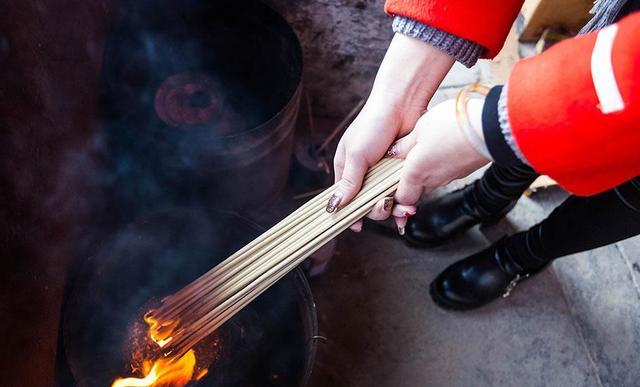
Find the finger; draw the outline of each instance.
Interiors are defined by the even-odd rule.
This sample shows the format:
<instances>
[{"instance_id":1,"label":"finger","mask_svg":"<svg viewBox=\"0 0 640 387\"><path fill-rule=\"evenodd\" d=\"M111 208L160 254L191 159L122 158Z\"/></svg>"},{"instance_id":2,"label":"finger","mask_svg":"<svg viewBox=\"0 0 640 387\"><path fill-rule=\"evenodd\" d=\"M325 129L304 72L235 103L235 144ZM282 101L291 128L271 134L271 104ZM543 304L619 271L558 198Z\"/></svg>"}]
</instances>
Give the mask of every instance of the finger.
<instances>
[{"instance_id":1,"label":"finger","mask_svg":"<svg viewBox=\"0 0 640 387\"><path fill-rule=\"evenodd\" d=\"M391 145L389 149L386 154L387 157L398 158L406 158L410 150L415 146L417 139L417 135L415 130L405 136L399 139Z\"/></svg>"},{"instance_id":2,"label":"finger","mask_svg":"<svg viewBox=\"0 0 640 387\"><path fill-rule=\"evenodd\" d=\"M361 219L354 223L349 227L352 231L357 232L358 232L362 231L363 225L363 220Z\"/></svg>"},{"instance_id":3,"label":"finger","mask_svg":"<svg viewBox=\"0 0 640 387\"><path fill-rule=\"evenodd\" d=\"M338 182L340 179L343 173L345 162L345 148L343 142L344 141L340 141L337 147L336 152L334 158L334 182Z\"/></svg>"},{"instance_id":4,"label":"finger","mask_svg":"<svg viewBox=\"0 0 640 387\"><path fill-rule=\"evenodd\" d=\"M409 206L415 206L417 202L423 193L424 189L423 184L423 170L426 166L422 165L420 156L414 152L408 155L404 164L398 188L394 196L396 203Z\"/></svg>"},{"instance_id":5,"label":"finger","mask_svg":"<svg viewBox=\"0 0 640 387\"><path fill-rule=\"evenodd\" d=\"M326 208L327 212L332 213L352 200L360 190L365 175L368 169L368 164L364 158L351 156L347 155L343 172L341 178L337 183L336 189L328 201Z\"/></svg>"},{"instance_id":6,"label":"finger","mask_svg":"<svg viewBox=\"0 0 640 387\"><path fill-rule=\"evenodd\" d=\"M409 217L415 215L416 211L416 206L414 205L406 205L396 204L393 208L391 214L395 217Z\"/></svg>"},{"instance_id":7,"label":"finger","mask_svg":"<svg viewBox=\"0 0 640 387\"><path fill-rule=\"evenodd\" d=\"M369 214L367 214L367 218L379 221L387 219L391 214L392 209L394 201L392 197L388 197L384 199L377 202L374 206Z\"/></svg>"},{"instance_id":8,"label":"finger","mask_svg":"<svg viewBox=\"0 0 640 387\"><path fill-rule=\"evenodd\" d=\"M407 217L394 217L394 219L396 223L399 235L403 236L405 233L405 229L407 222Z\"/></svg>"},{"instance_id":9,"label":"finger","mask_svg":"<svg viewBox=\"0 0 640 387\"><path fill-rule=\"evenodd\" d=\"M410 217L416 214L416 206L414 205L408 206L410 205L403 205L399 204L394 206L392 213L400 235L404 235L404 231L409 217Z\"/></svg>"}]
</instances>

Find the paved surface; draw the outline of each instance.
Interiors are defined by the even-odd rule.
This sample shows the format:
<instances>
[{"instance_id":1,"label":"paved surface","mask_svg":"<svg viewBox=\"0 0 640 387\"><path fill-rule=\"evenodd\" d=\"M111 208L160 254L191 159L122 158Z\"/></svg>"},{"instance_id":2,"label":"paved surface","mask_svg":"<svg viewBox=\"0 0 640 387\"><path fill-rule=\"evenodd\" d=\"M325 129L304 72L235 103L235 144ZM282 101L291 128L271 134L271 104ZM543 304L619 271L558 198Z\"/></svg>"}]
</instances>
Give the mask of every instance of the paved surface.
<instances>
[{"instance_id":1,"label":"paved surface","mask_svg":"<svg viewBox=\"0 0 640 387\"><path fill-rule=\"evenodd\" d=\"M358 235L347 231L339 238L337 254L326 273L312 280L312 287L317 301L321 333L327 341L320 344L311 386L567 386L639 386L640 376L640 239L636 238L603 248L561 259L541 274L519 285L509 298L472 312L446 312L436 307L428 296L428 284L447 265L482 248L500 237L528 227L546 216L567 195L558 188L522 198L513 211L501 222L492 227L473 230L436 249L418 250L407 247L398 238L383 236L370 230ZM454 96L461 85L488 79L487 63L483 62L471 70L456 66L434 98L432 104ZM448 189L464 183L455 181Z\"/></svg>"},{"instance_id":2,"label":"paved surface","mask_svg":"<svg viewBox=\"0 0 640 387\"><path fill-rule=\"evenodd\" d=\"M337 255L326 273L312 281L320 318L320 333L328 340L320 345L311 386L627 386L636 386L640 370L637 353L640 346L638 290L631 277L632 265L618 245L564 259L534 278L519 285L512 296L476 311L463 313L443 311L435 306L428 297L428 283L448 264L486 246L489 241L542 217L562 194L539 195L532 200L526 197L505 221L489 229L474 229L439 248L424 250L410 249L397 239L366 231L359 235L347 232L340 237ZM640 241L632 240L622 244L628 250L640 251Z\"/></svg>"},{"instance_id":3,"label":"paved surface","mask_svg":"<svg viewBox=\"0 0 640 387\"><path fill-rule=\"evenodd\" d=\"M428 297L428 284L447 265L480 249L502 236L528 227L541 219L566 196L561 190L552 190L521 200L507 218L493 227L473 230L436 249L414 250L407 247L397 238L386 237L365 230L360 236L347 231L338 240L338 253L324 274L311 281L318 308L321 333L327 340L321 344L310 386L390 386L640 386L640 239L636 238L596 250L563 258L539 275L519 285L511 297L476 311L464 313L446 312L437 308ZM306 53L305 80L318 127L326 126L328 132L360 99L367 95L376 70L390 37L389 28L390 19L379 13L383 0L302 1L293 6L283 0L269 0L270 4L284 14L299 34ZM488 83L491 75L489 62L481 61L473 69L467 69L457 63L431 101L431 105L456 96L459 88L478 81ZM331 123L323 125L319 116L333 117Z\"/></svg>"}]
</instances>

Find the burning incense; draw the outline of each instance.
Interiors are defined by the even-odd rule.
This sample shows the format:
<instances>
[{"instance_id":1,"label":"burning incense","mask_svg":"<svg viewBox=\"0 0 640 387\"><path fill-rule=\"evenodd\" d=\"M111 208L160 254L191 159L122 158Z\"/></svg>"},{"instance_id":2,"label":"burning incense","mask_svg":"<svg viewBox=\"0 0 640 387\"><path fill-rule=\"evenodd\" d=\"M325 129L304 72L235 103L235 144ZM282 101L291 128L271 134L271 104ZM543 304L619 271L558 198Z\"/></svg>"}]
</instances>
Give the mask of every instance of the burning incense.
<instances>
[{"instance_id":1,"label":"burning incense","mask_svg":"<svg viewBox=\"0 0 640 387\"><path fill-rule=\"evenodd\" d=\"M330 187L309 201L280 222L218 265L179 291L163 299L160 307L147 313L144 320L149 326L149 335L158 346L162 356L156 363L165 362L181 362L195 346L313 253L370 211L377 201L391 194L396 190L400 177L403 159L383 159L369 170L360 193L348 204L335 213L328 213L324 210L327 201L336 187ZM150 384L130 384L135 385L154 385Z\"/></svg>"}]
</instances>

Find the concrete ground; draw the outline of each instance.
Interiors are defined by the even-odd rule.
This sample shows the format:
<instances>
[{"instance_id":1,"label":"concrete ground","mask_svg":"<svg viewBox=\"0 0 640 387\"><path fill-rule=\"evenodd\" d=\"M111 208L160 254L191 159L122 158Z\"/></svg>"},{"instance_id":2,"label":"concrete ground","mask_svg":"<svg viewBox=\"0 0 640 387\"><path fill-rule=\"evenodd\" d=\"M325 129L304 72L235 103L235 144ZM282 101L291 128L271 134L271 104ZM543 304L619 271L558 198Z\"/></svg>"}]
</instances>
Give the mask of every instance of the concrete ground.
<instances>
[{"instance_id":1,"label":"concrete ground","mask_svg":"<svg viewBox=\"0 0 640 387\"><path fill-rule=\"evenodd\" d=\"M567 195L557 188L523 198L505 220L491 227L471 230L441 247L421 250L409 248L398 237L382 235L369 228L358 234L347 231L339 237L336 255L325 273L311 281L318 308L320 333L327 340L319 344L317 359L310 386L391 386L639 386L640 382L640 239L636 238L603 248L562 259L532 279L518 285L511 296L473 312L448 312L437 308L428 295L428 285L440 271L453 262L481 249L502 236L527 227L541 219ZM470 70L457 65L433 100L437 101L455 95L460 86L488 77L487 64L483 63ZM464 182L454 182L449 189Z\"/></svg>"},{"instance_id":2,"label":"concrete ground","mask_svg":"<svg viewBox=\"0 0 640 387\"><path fill-rule=\"evenodd\" d=\"M437 308L428 295L429 282L447 265L485 247L493 240L516 229L549 211L544 204L557 203L558 193L525 198L505 221L488 229L474 229L438 248L418 250L407 247L399 238L392 238L367 230L360 234L346 232L340 237L337 254L326 273L311 281L319 312L320 333L327 341L320 344L311 386L637 386L640 373L640 324L637 262L640 240L636 239L561 260L534 278L519 284L511 296L473 312L448 312Z\"/></svg>"}]
</instances>

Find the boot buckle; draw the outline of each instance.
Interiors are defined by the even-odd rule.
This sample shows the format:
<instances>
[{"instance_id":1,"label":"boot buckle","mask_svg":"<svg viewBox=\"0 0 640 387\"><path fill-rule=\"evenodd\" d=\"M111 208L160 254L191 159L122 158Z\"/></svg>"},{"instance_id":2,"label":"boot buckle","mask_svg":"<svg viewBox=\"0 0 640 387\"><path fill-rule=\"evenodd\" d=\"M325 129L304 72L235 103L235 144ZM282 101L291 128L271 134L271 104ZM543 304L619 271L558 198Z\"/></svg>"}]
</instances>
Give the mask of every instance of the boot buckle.
<instances>
[{"instance_id":1,"label":"boot buckle","mask_svg":"<svg viewBox=\"0 0 640 387\"><path fill-rule=\"evenodd\" d=\"M518 283L523 280L531 276L530 275L529 273L523 275L517 274L516 277L512 280L510 282L505 289L504 293L502 294L502 298L506 298L510 296L511 293Z\"/></svg>"}]
</instances>

